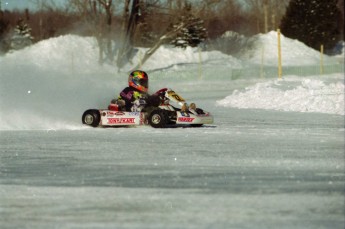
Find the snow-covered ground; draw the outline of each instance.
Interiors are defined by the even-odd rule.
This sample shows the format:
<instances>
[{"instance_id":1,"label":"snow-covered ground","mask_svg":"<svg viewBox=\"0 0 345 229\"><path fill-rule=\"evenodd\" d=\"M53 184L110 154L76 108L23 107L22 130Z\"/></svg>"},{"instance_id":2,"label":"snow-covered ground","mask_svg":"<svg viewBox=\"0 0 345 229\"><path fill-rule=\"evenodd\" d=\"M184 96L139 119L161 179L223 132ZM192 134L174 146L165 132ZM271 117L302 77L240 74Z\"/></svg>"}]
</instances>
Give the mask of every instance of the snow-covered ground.
<instances>
[{"instance_id":1,"label":"snow-covered ground","mask_svg":"<svg viewBox=\"0 0 345 229\"><path fill-rule=\"evenodd\" d=\"M314 228L344 228L344 169L344 72L342 58L324 56L325 71L323 75L313 73L319 71L320 54L299 42L283 37L282 44L284 77L277 79L275 66L276 58L276 33L271 32L253 37L252 46L244 49L242 56L237 58L216 51L204 52L190 48L183 50L162 47L142 67L150 75L150 90L153 92L163 87L171 87L188 100L213 113L215 124L200 128L154 129L148 126L135 128L90 128L81 125L81 113L88 108L103 108L127 83L126 68L121 71L109 65L98 66L98 52L95 39L70 35L46 40L27 48L0 57L0 228ZM140 49L134 61L135 63L146 49Z\"/></svg>"}]
</instances>

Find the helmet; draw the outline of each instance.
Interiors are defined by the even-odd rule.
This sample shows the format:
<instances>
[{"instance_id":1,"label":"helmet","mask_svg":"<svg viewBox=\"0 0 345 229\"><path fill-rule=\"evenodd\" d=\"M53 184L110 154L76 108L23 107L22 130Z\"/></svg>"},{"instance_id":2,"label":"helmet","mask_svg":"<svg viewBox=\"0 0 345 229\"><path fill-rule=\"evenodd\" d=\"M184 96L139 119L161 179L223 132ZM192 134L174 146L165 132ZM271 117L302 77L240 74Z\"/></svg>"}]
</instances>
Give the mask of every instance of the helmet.
<instances>
[{"instance_id":1,"label":"helmet","mask_svg":"<svg viewBox=\"0 0 345 229\"><path fill-rule=\"evenodd\" d=\"M129 86L135 88L140 91L143 92L147 92L148 90L148 76L146 72L138 70L134 70L136 71L131 72L128 79Z\"/></svg>"}]
</instances>

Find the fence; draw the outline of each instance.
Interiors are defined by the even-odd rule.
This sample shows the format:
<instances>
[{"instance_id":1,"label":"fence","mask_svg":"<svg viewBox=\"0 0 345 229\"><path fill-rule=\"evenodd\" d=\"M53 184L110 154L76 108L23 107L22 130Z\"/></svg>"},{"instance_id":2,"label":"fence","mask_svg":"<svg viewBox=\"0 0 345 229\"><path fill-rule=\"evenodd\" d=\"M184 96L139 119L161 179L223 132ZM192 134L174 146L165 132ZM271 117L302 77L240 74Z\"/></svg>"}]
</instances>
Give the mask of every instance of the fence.
<instances>
[{"instance_id":1,"label":"fence","mask_svg":"<svg viewBox=\"0 0 345 229\"><path fill-rule=\"evenodd\" d=\"M199 64L188 64L180 67L174 68L170 68L152 71L147 71L150 75L151 79L174 79L176 80L181 79L200 80L198 79L209 80L231 80L248 79L271 78L278 78L278 73L277 66L270 66L252 65L247 67L239 68L233 68L228 65L214 65L216 66L204 65L201 72ZM320 65L311 65L309 66L282 66L282 76L283 78L290 75L302 76L309 76L322 75L320 72ZM329 65L323 65L323 74L344 73L344 65L341 63L337 64Z\"/></svg>"}]
</instances>

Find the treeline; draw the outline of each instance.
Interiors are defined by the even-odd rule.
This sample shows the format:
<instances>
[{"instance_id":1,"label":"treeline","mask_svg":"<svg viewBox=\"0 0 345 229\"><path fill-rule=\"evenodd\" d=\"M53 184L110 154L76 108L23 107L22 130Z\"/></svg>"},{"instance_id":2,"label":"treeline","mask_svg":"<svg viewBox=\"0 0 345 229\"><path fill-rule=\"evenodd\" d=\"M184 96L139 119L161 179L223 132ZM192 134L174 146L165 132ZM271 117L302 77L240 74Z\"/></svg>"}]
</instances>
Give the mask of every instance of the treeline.
<instances>
[{"instance_id":1,"label":"treeline","mask_svg":"<svg viewBox=\"0 0 345 229\"><path fill-rule=\"evenodd\" d=\"M262 1L250 0L242 1L241 4L235 0L222 1L212 0L203 0L190 2L182 0L152 1L145 1L139 2L140 6L140 16L136 18L137 22L137 37L133 41L139 46L150 46L150 39L142 39L142 34L144 33L153 39L165 33L167 29L183 12L186 4L190 4L192 8L191 13L202 19L207 32L208 38L212 39L220 36L227 31L234 31L246 35L251 35L269 30L276 29L285 11L288 0L279 1L279 5L276 0L267 1L266 5ZM23 19L31 29L31 34L35 42L52 37L70 33L86 36L94 36L97 31L106 23L107 17L105 10L101 3L110 1L78 0L71 0L62 8L56 6L48 1L43 4L37 1L37 11L32 11L26 10L20 11L16 10L12 11L5 10L0 12L0 39L8 39L20 20ZM124 4L130 4L130 1L124 0L115 0L111 2L111 32L115 39L120 36L122 24L125 19Z\"/></svg>"},{"instance_id":2,"label":"treeline","mask_svg":"<svg viewBox=\"0 0 345 229\"><path fill-rule=\"evenodd\" d=\"M34 42L65 34L77 34L83 36L93 36L97 38L100 48L100 54L105 53L100 58L110 58L116 51L111 46L112 41L127 43L122 49L126 49L126 46L152 47L165 33L171 35L170 39L165 39L159 43L169 43L182 44L176 37L181 37L183 33L190 33L194 36L202 36L195 44L205 39L212 40L217 39L227 31L233 31L246 36L250 36L259 33L263 33L280 28L282 20L290 3L302 2L296 5L297 11L307 8L302 4L311 5L305 1L291 0L207 0L190 1L186 0L167 0L163 1L153 0L68 0L63 7L54 5L54 1L35 0L37 7L37 11L22 10L6 11L0 10L0 53L11 49L11 40L16 32L20 31L20 24L29 27L21 33L30 33L29 38ZM340 12L341 22L338 36L343 37L344 0L331 0ZM284 20L284 31L295 26L290 24L288 14ZM301 21L292 21L291 23L299 24L303 23L303 15L298 14ZM291 33L294 37L298 39L298 34ZM206 36L199 32L206 30ZM199 30L198 34L193 34L194 30ZM310 22L316 25L321 21ZM328 11L324 6L319 8ZM289 14L296 18L289 10ZM321 3L325 0L316 0Z\"/></svg>"}]
</instances>

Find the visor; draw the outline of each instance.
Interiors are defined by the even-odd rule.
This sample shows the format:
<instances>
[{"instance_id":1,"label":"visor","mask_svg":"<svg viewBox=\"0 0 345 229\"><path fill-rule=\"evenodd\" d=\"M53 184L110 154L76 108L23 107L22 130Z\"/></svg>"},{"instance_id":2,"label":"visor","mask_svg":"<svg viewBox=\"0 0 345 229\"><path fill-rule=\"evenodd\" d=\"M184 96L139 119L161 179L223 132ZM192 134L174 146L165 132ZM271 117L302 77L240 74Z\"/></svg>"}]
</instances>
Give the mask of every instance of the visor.
<instances>
[{"instance_id":1,"label":"visor","mask_svg":"<svg viewBox=\"0 0 345 229\"><path fill-rule=\"evenodd\" d=\"M139 85L147 88L148 86L148 80L146 79L138 79L136 78L133 80L135 84L139 86Z\"/></svg>"},{"instance_id":2,"label":"visor","mask_svg":"<svg viewBox=\"0 0 345 229\"><path fill-rule=\"evenodd\" d=\"M140 79L139 82L140 85L146 87L147 89L148 85L148 80L146 79Z\"/></svg>"}]
</instances>

